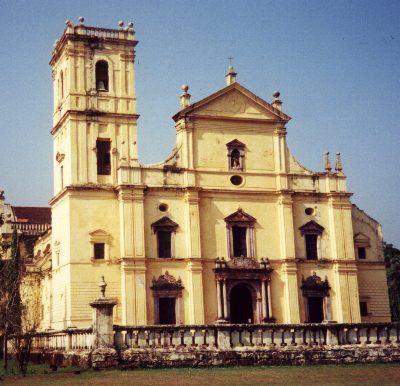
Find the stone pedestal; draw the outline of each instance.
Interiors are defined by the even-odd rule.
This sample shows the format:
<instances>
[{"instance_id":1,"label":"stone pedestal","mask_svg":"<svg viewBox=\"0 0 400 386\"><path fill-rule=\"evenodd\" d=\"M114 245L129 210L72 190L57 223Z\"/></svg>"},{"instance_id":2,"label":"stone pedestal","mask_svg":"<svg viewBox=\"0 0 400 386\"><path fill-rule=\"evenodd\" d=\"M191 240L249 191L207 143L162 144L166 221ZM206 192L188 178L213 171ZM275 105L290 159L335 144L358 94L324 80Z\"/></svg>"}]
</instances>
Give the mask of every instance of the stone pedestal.
<instances>
[{"instance_id":1,"label":"stone pedestal","mask_svg":"<svg viewBox=\"0 0 400 386\"><path fill-rule=\"evenodd\" d=\"M113 333L113 308L117 303L114 299L100 298L89 304L93 309L93 325L94 347L97 348L114 348Z\"/></svg>"}]
</instances>

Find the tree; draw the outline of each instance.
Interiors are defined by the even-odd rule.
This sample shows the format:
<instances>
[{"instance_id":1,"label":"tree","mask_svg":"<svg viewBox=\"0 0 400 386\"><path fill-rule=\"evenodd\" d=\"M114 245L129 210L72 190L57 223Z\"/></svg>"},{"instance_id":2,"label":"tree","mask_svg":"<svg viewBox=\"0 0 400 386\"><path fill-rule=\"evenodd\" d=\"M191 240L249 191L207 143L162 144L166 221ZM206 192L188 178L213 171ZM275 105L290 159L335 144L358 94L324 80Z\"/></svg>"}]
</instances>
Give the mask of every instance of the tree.
<instances>
[{"instance_id":1,"label":"tree","mask_svg":"<svg viewBox=\"0 0 400 386\"><path fill-rule=\"evenodd\" d=\"M0 297L2 300L3 308L2 316L0 322L3 328L4 342L4 368L7 369L8 361L7 344L8 336L11 334L21 334L21 314L22 306L19 288L20 288L21 273L22 273L18 244L18 238L17 231L14 229L12 237L11 248L11 258L4 265L2 272L2 285Z\"/></svg>"},{"instance_id":2,"label":"tree","mask_svg":"<svg viewBox=\"0 0 400 386\"><path fill-rule=\"evenodd\" d=\"M384 243L384 254L386 267L388 286L389 298L392 321L400 321L400 250L396 248L391 244Z\"/></svg>"}]
</instances>

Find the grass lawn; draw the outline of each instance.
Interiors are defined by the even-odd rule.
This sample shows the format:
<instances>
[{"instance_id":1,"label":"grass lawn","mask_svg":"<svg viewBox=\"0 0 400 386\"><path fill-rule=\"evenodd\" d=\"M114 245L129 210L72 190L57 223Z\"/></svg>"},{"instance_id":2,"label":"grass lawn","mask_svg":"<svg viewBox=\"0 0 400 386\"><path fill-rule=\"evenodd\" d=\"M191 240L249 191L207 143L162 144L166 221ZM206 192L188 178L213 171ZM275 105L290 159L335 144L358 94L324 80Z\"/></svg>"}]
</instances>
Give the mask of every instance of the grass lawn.
<instances>
[{"instance_id":1,"label":"grass lawn","mask_svg":"<svg viewBox=\"0 0 400 386\"><path fill-rule=\"evenodd\" d=\"M54 372L44 365L32 365L29 369L26 378L16 374L16 370L10 369L6 375L3 368L0 369L1 385L7 384L20 385L36 385L40 384L59 385L133 385L148 386L153 385L172 386L187 385L194 386L198 385L215 386L254 385L272 385L276 384L293 385L339 385L343 386L352 385L400 385L400 364L377 364L373 365L338 365L314 366L248 367L216 368L198 369L194 368L172 369L108 370L98 371L69 368L60 369Z\"/></svg>"}]
</instances>

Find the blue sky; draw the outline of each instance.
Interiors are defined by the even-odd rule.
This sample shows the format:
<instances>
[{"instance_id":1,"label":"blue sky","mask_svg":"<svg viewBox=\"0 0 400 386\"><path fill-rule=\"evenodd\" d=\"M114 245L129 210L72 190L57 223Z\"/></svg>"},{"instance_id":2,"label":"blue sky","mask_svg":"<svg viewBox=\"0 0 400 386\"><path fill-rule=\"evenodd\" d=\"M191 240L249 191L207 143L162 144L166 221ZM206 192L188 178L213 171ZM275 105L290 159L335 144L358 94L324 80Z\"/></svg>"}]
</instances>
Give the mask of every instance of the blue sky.
<instances>
[{"instance_id":1,"label":"blue sky","mask_svg":"<svg viewBox=\"0 0 400 386\"><path fill-rule=\"evenodd\" d=\"M89 1L0 1L0 31L2 38L0 45L0 122L1 140L0 163L0 188L5 191L7 201L15 205L46 205L52 194L52 93L51 70L48 64L54 40L62 35L65 20L69 19L76 23L79 16L85 16L85 25L116 28L119 20L134 22L137 38L136 85L139 119L139 157L143 164L165 159L174 145L175 135L172 116L179 108L180 85L187 83L194 102L224 87L229 55L233 57L239 83L270 102L274 90L280 90L284 111L293 118L288 125L288 143L296 158L306 167L318 171L323 170L323 155L326 150L341 152L349 190L354 192L353 202L382 223L386 240L400 247L400 204L400 155L400 1L209 1Z\"/></svg>"}]
</instances>

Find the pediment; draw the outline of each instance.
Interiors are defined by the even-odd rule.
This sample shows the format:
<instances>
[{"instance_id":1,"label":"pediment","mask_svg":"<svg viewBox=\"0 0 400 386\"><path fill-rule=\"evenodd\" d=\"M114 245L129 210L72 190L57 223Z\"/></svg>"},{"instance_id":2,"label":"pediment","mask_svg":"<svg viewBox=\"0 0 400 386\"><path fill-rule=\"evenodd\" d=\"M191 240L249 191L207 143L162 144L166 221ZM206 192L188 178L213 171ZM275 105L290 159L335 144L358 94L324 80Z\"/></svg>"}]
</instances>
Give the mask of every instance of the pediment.
<instances>
[{"instance_id":1,"label":"pediment","mask_svg":"<svg viewBox=\"0 0 400 386\"><path fill-rule=\"evenodd\" d=\"M298 228L300 230L302 235L307 234L322 234L324 230L324 227L323 227L314 221L312 220Z\"/></svg>"},{"instance_id":2,"label":"pediment","mask_svg":"<svg viewBox=\"0 0 400 386\"><path fill-rule=\"evenodd\" d=\"M166 216L162 217L162 218L151 224L151 226L154 232L161 230L174 231L175 231L178 226L179 225Z\"/></svg>"},{"instance_id":3,"label":"pediment","mask_svg":"<svg viewBox=\"0 0 400 386\"><path fill-rule=\"evenodd\" d=\"M224 220L229 223L245 223L252 224L256 222L256 219L250 215L243 211L243 209L239 208L236 212L226 217Z\"/></svg>"},{"instance_id":4,"label":"pediment","mask_svg":"<svg viewBox=\"0 0 400 386\"><path fill-rule=\"evenodd\" d=\"M91 237L92 236L110 236L108 235L110 234L105 231L101 229L98 229L94 231L89 233Z\"/></svg>"},{"instance_id":5,"label":"pediment","mask_svg":"<svg viewBox=\"0 0 400 386\"><path fill-rule=\"evenodd\" d=\"M101 229L98 229L94 231L89 233L91 242L99 242L109 243L110 239L110 234L107 232Z\"/></svg>"},{"instance_id":6,"label":"pediment","mask_svg":"<svg viewBox=\"0 0 400 386\"><path fill-rule=\"evenodd\" d=\"M354 235L354 242L356 246L370 246L370 238L361 232L360 232Z\"/></svg>"},{"instance_id":7,"label":"pediment","mask_svg":"<svg viewBox=\"0 0 400 386\"><path fill-rule=\"evenodd\" d=\"M290 121L290 117L285 114L251 92L236 82L215 93L187 107L176 114L173 118L176 121L183 116L190 115L197 115L204 116L240 118L268 120Z\"/></svg>"},{"instance_id":8,"label":"pediment","mask_svg":"<svg viewBox=\"0 0 400 386\"><path fill-rule=\"evenodd\" d=\"M240 149L245 148L245 144L236 139L234 139L226 144L227 148L229 149L233 148L237 148Z\"/></svg>"}]
</instances>

